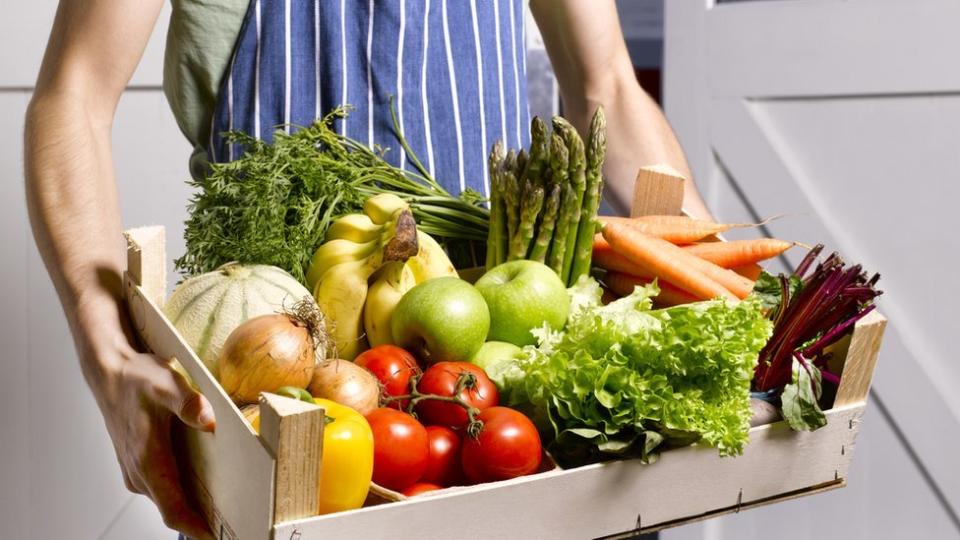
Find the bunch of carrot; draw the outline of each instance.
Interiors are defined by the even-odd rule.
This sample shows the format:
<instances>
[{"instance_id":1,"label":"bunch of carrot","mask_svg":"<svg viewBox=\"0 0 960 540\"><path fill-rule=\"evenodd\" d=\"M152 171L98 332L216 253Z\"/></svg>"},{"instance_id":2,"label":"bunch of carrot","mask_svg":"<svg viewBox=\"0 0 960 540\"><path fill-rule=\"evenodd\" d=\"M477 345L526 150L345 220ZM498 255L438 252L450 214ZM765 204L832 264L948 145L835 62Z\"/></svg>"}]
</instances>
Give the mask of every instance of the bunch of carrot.
<instances>
[{"instance_id":1,"label":"bunch of carrot","mask_svg":"<svg viewBox=\"0 0 960 540\"><path fill-rule=\"evenodd\" d=\"M601 216L602 233L595 236L593 250L593 265L607 270L603 282L609 290L621 297L630 294L636 285L645 285L656 279L661 290L656 300L661 305L676 305L720 297L735 300L743 299L750 294L761 270L757 263L779 255L797 244L770 238L726 242L700 241L736 227L749 226L741 224L725 224L693 219L685 216L647 216L635 218L622 218Z\"/></svg>"}]
</instances>

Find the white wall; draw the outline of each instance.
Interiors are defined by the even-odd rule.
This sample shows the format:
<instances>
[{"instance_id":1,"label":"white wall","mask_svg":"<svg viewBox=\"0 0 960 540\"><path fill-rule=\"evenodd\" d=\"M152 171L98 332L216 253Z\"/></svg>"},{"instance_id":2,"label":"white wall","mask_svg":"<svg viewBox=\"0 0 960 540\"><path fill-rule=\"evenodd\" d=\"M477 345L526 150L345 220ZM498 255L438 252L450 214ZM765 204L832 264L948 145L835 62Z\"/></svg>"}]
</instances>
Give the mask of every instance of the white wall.
<instances>
[{"instance_id":1,"label":"white wall","mask_svg":"<svg viewBox=\"0 0 960 540\"><path fill-rule=\"evenodd\" d=\"M154 507L145 497L132 495L124 488L115 456L95 404L81 376L65 320L31 235L24 204L22 165L22 136L23 118L52 21L56 1L40 0L29 2L6 2L0 22L0 49L3 57L0 73L0 118L4 119L0 137L0 248L7 261L0 269L0 341L5 369L0 383L0 536L10 540L50 538L155 539L171 540L177 535L164 527ZM189 147L177 129L160 88L167 13L166 8L143 61L131 83L137 88L123 94L114 131L115 157L125 226L158 223L167 226L170 256L182 253L182 223L189 191L186 184Z\"/></svg>"}]
</instances>

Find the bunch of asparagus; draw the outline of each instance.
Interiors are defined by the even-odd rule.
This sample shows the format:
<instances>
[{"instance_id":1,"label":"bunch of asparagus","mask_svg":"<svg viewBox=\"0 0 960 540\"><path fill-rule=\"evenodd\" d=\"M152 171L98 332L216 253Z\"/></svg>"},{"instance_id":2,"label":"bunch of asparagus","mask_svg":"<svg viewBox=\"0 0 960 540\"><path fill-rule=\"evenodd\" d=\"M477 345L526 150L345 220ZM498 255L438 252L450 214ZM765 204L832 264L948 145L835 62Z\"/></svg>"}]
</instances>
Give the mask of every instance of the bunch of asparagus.
<instances>
[{"instance_id":1,"label":"bunch of asparagus","mask_svg":"<svg viewBox=\"0 0 960 540\"><path fill-rule=\"evenodd\" d=\"M601 170L605 154L605 119L602 108L598 108L591 121L586 145L572 125L562 117L554 116L552 134L544 120L536 116L532 121L530 150L507 151L500 140L494 145L489 156L489 168L491 185L490 218L486 262L487 270L508 260L525 259L543 262L553 269L569 287L590 270L593 239L597 227L596 216L599 208L602 186Z\"/></svg>"}]
</instances>

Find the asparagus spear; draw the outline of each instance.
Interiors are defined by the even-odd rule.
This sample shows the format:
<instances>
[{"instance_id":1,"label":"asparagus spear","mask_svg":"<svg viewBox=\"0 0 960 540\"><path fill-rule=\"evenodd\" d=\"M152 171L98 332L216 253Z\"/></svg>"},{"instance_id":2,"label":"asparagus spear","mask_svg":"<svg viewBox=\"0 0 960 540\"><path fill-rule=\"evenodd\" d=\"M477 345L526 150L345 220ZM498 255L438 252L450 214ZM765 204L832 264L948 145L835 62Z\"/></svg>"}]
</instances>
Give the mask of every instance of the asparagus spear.
<instances>
[{"instance_id":1,"label":"asparagus spear","mask_svg":"<svg viewBox=\"0 0 960 540\"><path fill-rule=\"evenodd\" d=\"M557 218L563 190L563 184L553 184L550 193L545 202L543 214L535 240L527 259L544 263L555 229L556 218Z\"/></svg>"},{"instance_id":2,"label":"asparagus spear","mask_svg":"<svg viewBox=\"0 0 960 540\"><path fill-rule=\"evenodd\" d=\"M519 220L519 207L518 184L516 171L518 156L514 150L510 150L507 154L500 172L501 194L504 206L504 213L506 217L507 227L507 236L502 239L505 246L505 252L509 253L509 243L516 231Z\"/></svg>"},{"instance_id":3,"label":"asparagus spear","mask_svg":"<svg viewBox=\"0 0 960 540\"><path fill-rule=\"evenodd\" d=\"M572 254L573 262L570 274L567 281L568 285L573 285L583 275L589 272L591 263L593 239L596 232L596 215L599 208L600 197L602 188L602 166L605 156L606 132L606 125L602 107L598 107L590 126L586 156L586 185L579 223L575 248Z\"/></svg>"},{"instance_id":4,"label":"asparagus spear","mask_svg":"<svg viewBox=\"0 0 960 540\"><path fill-rule=\"evenodd\" d=\"M554 245L562 239L566 246L557 249L563 260L556 263L560 269L558 273L564 282L568 282L573 263L575 248L578 236L578 230L586 185L585 176L586 159L583 141L573 126L560 116L553 118L554 131L559 131L567 144L569 157L568 176L572 192L568 200L566 195L562 211L568 214L562 218L566 230L558 232Z\"/></svg>"},{"instance_id":5,"label":"asparagus spear","mask_svg":"<svg viewBox=\"0 0 960 540\"><path fill-rule=\"evenodd\" d=\"M527 254L534 233L534 229L543 204L545 195L544 188L528 180L524 185L520 207L520 217L517 231L511 239L511 244L509 256L509 260L523 259Z\"/></svg>"},{"instance_id":6,"label":"asparagus spear","mask_svg":"<svg viewBox=\"0 0 960 540\"><path fill-rule=\"evenodd\" d=\"M556 223L563 192L562 187L567 181L569 159L566 145L562 137L556 131L551 137L549 185L561 188L556 190L555 201L553 191L548 191L549 195L545 207L545 211L537 231L536 242L531 250L530 259L545 262L553 240L556 234ZM551 208L550 203L554 203L556 207L550 215Z\"/></svg>"},{"instance_id":7,"label":"asparagus spear","mask_svg":"<svg viewBox=\"0 0 960 540\"><path fill-rule=\"evenodd\" d=\"M522 149L517 153L514 168L516 177L522 187L523 175L528 163L529 157L526 150Z\"/></svg>"},{"instance_id":8,"label":"asparagus spear","mask_svg":"<svg viewBox=\"0 0 960 540\"><path fill-rule=\"evenodd\" d=\"M490 206L489 229L487 242L486 265L487 271L503 261L503 255L501 251L503 230L506 229L505 212L502 196L501 170L506 156L506 152L502 141L498 140L494 145L488 158L488 169L490 180Z\"/></svg>"},{"instance_id":9,"label":"asparagus spear","mask_svg":"<svg viewBox=\"0 0 960 540\"><path fill-rule=\"evenodd\" d=\"M531 126L531 140L529 156L521 180L525 183L528 179L538 185L545 185L543 178L549 166L549 157L551 140L547 124L539 117L534 117Z\"/></svg>"},{"instance_id":10,"label":"asparagus spear","mask_svg":"<svg viewBox=\"0 0 960 540\"><path fill-rule=\"evenodd\" d=\"M570 222L573 212L568 211L576 205L578 197L578 193L574 187L569 183L562 185L562 192L560 208L554 228L554 237L550 247L546 263L553 270L562 278L563 265L567 246L567 239L570 228ZM577 231L573 230L574 236Z\"/></svg>"}]
</instances>

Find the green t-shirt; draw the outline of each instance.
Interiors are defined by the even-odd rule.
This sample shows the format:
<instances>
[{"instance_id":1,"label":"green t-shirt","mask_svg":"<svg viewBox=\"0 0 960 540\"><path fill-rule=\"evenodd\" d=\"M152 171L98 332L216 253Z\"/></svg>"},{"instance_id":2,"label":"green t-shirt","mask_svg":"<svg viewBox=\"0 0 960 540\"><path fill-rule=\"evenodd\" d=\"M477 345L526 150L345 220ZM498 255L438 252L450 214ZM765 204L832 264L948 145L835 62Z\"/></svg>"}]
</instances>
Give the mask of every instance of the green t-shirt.
<instances>
[{"instance_id":1,"label":"green t-shirt","mask_svg":"<svg viewBox=\"0 0 960 540\"><path fill-rule=\"evenodd\" d=\"M163 89L180 129L194 147L190 162L190 171L194 178L202 176L206 170L207 162L205 146L210 137L211 121L221 81L227 67L250 0L172 0L172 12L166 42Z\"/></svg>"}]
</instances>

